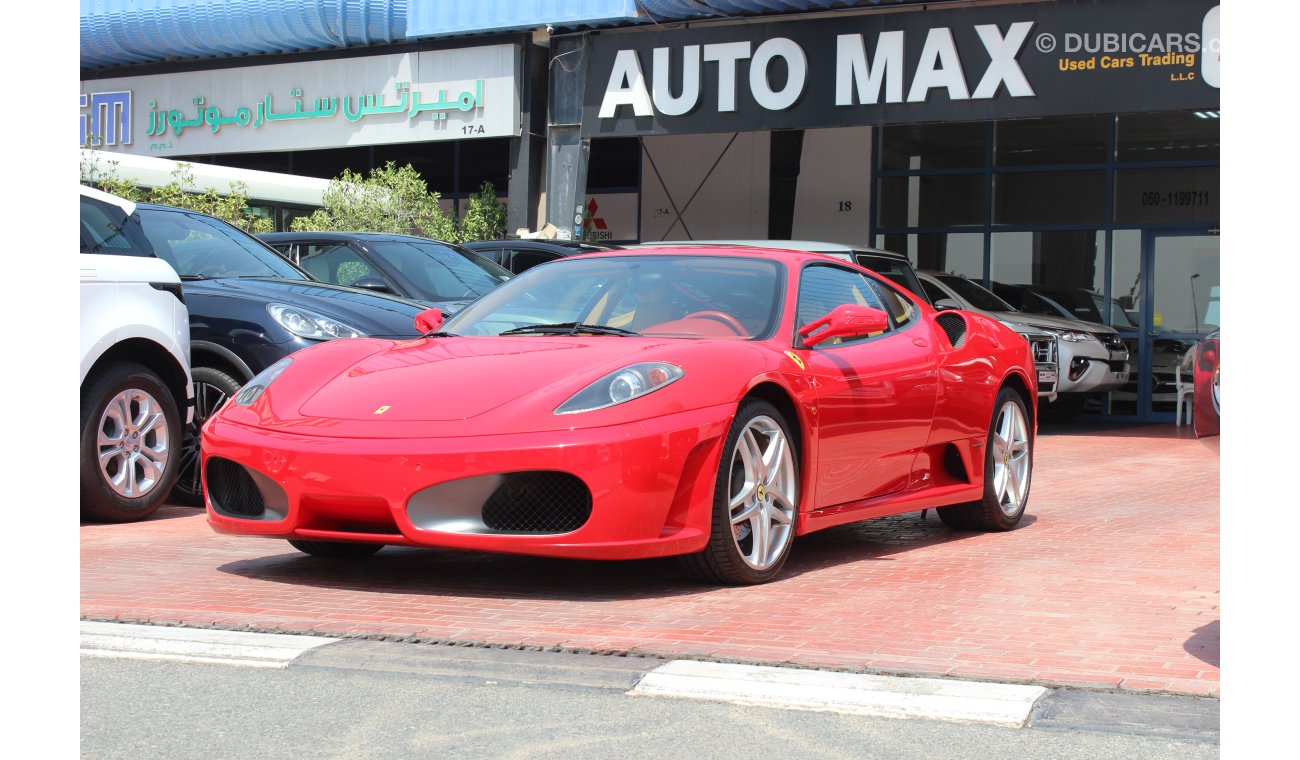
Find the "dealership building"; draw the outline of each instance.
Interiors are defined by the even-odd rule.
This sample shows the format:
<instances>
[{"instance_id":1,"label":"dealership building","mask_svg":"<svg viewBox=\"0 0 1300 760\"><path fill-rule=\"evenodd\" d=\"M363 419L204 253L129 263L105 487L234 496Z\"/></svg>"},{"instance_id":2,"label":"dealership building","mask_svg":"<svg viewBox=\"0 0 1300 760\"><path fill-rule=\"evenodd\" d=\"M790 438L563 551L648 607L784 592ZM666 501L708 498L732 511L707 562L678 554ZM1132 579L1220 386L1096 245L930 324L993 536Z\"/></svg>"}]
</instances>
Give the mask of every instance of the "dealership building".
<instances>
[{"instance_id":1,"label":"dealership building","mask_svg":"<svg viewBox=\"0 0 1300 760\"><path fill-rule=\"evenodd\" d=\"M409 162L453 206L490 181L507 203L509 229L555 226L562 238L585 235L612 242L723 239L792 239L870 245L906 254L919 269L956 273L984 284L1025 284L1076 296L1129 343L1134 381L1123 389L1085 399L1082 413L1115 419L1173 420L1172 368L1197 339L1219 328L1219 6L1208 0L1059 0L1055 2L825 2L817 0L360 0L203 3L103 0L81 6L81 135L100 149L328 178L341 172Z\"/></svg>"}]
</instances>

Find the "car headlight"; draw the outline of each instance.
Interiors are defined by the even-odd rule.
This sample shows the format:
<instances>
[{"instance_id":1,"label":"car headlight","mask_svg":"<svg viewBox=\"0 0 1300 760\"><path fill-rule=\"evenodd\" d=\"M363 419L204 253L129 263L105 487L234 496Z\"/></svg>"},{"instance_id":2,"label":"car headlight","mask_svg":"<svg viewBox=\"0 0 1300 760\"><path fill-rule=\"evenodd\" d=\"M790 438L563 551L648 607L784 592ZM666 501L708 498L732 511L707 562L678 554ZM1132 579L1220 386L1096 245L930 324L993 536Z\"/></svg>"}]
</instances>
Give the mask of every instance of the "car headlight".
<instances>
[{"instance_id":1,"label":"car headlight","mask_svg":"<svg viewBox=\"0 0 1300 760\"><path fill-rule=\"evenodd\" d=\"M288 331L301 337L318 340L341 338L365 337L364 333L339 321L313 311L283 304L272 303L267 305L267 310L274 319Z\"/></svg>"},{"instance_id":2,"label":"car headlight","mask_svg":"<svg viewBox=\"0 0 1300 760\"><path fill-rule=\"evenodd\" d=\"M250 406L266 389L292 362L291 357L285 357L263 370L246 383L233 398L234 403L243 406Z\"/></svg>"},{"instance_id":3,"label":"car headlight","mask_svg":"<svg viewBox=\"0 0 1300 760\"><path fill-rule=\"evenodd\" d=\"M554 414L568 414L602 409L643 396L661 388L683 377L684 371L676 365L660 362L644 362L631 365L602 377L570 398L554 410Z\"/></svg>"},{"instance_id":4,"label":"car headlight","mask_svg":"<svg viewBox=\"0 0 1300 760\"><path fill-rule=\"evenodd\" d=\"M1038 329L1042 331L1055 336L1064 341L1074 343L1097 339L1085 332L1080 332L1055 328L1039 327Z\"/></svg>"}]
</instances>

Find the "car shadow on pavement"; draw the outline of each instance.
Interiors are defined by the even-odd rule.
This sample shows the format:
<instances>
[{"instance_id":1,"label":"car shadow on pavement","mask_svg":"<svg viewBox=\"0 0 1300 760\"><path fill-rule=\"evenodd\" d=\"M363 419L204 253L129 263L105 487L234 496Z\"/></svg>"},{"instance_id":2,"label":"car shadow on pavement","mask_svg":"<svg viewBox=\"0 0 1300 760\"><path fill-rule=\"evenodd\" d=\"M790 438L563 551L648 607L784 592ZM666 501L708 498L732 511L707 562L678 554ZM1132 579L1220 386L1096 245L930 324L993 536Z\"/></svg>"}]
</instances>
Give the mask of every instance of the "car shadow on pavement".
<instances>
[{"instance_id":1,"label":"car shadow on pavement","mask_svg":"<svg viewBox=\"0 0 1300 760\"><path fill-rule=\"evenodd\" d=\"M1194 633L1184 644L1185 651L1204 662L1216 668L1220 668L1220 621L1216 620L1196 629Z\"/></svg>"},{"instance_id":2,"label":"car shadow on pavement","mask_svg":"<svg viewBox=\"0 0 1300 760\"><path fill-rule=\"evenodd\" d=\"M429 548L389 547L370 557L358 560L324 559L295 552L274 554L220 565L221 572L262 581L318 588L392 594L437 595L477 598L589 601L649 599L697 594L718 588L696 580L673 558L615 561L576 560ZM841 526L798 537L777 584L790 581L802 575L847 564L888 559L891 555L980 535L950 530L931 509L923 520L920 511ZM1019 529L1033 525L1034 517L1026 514Z\"/></svg>"},{"instance_id":3,"label":"car shadow on pavement","mask_svg":"<svg viewBox=\"0 0 1300 760\"><path fill-rule=\"evenodd\" d=\"M149 522L189 517L193 517L202 510L202 508L164 503L157 511L138 522ZM106 526L116 525L121 523L81 519L80 523L81 527Z\"/></svg>"}]
</instances>

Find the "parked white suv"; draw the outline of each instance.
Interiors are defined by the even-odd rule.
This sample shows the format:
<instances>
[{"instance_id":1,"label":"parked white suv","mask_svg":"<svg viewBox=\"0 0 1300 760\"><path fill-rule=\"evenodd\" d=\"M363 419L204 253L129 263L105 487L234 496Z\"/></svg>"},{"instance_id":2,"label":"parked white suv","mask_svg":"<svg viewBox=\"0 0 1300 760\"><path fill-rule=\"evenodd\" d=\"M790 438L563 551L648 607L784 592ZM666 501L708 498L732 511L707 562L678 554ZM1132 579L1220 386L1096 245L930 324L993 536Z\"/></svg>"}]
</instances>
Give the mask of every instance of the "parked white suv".
<instances>
[{"instance_id":1,"label":"parked white suv","mask_svg":"<svg viewBox=\"0 0 1300 760\"><path fill-rule=\"evenodd\" d=\"M136 209L134 203L82 185L80 200L81 441L80 448L81 516L85 519L120 522L144 519L164 502L180 470L184 431L193 414L193 394L191 385L189 318L177 273L168 263L154 256L149 242L124 223Z\"/></svg>"}]
</instances>

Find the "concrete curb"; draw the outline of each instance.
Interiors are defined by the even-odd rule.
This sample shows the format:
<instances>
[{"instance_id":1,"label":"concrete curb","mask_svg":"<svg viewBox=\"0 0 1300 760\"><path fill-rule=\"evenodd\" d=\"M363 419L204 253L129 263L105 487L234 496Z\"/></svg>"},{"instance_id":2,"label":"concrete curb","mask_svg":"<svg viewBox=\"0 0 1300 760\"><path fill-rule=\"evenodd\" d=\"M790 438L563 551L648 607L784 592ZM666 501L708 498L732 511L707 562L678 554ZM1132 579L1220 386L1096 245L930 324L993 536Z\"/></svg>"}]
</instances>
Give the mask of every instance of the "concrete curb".
<instances>
[{"instance_id":1,"label":"concrete curb","mask_svg":"<svg viewBox=\"0 0 1300 760\"><path fill-rule=\"evenodd\" d=\"M81 655L95 657L149 659L239 666L284 668L293 660L310 649L339 641L334 638L277 634L238 632L217 630L81 621Z\"/></svg>"},{"instance_id":2,"label":"concrete curb","mask_svg":"<svg viewBox=\"0 0 1300 760\"><path fill-rule=\"evenodd\" d=\"M633 695L711 700L741 704L891 718L912 718L978 723L1032 730L1077 730L1159 736L1217 743L1219 736L1219 699L1129 694L947 679L874 675L732 663L640 657L606 657L562 651L540 651L449 645L412 645L406 642L89 621L81 621L81 653L87 657L139 659L246 667L351 670L560 688L596 689Z\"/></svg>"},{"instance_id":3,"label":"concrete curb","mask_svg":"<svg viewBox=\"0 0 1300 760\"><path fill-rule=\"evenodd\" d=\"M661 665L643 677L631 694L677 697L881 717L916 718L985 723L1015 727L1024 727L1037 700L1049 692L1044 687L924 678L908 678L680 660Z\"/></svg>"}]
</instances>

